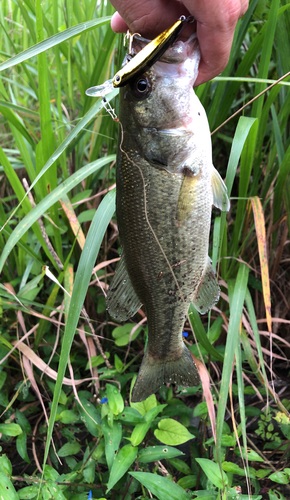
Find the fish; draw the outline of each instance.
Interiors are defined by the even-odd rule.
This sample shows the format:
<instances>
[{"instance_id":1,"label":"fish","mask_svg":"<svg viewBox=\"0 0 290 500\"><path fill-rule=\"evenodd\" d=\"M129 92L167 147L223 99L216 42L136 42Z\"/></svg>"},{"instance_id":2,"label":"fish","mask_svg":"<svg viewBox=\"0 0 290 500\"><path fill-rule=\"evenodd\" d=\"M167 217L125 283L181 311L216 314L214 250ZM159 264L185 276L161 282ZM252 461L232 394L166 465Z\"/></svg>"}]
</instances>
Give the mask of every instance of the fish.
<instances>
[{"instance_id":1,"label":"fish","mask_svg":"<svg viewBox=\"0 0 290 500\"><path fill-rule=\"evenodd\" d=\"M141 305L145 306L148 328L148 343L131 396L131 402L140 402L157 392L164 383L174 383L186 387L200 385L199 373L190 353L184 342L182 333L190 302L203 315L217 303L220 291L216 275L208 255L212 205L224 211L230 210L226 186L212 163L211 137L206 112L192 88L198 73L200 50L196 35L192 35L187 41L178 40L147 70L120 89L119 119L120 129L116 173L116 213L121 246L121 259L107 293L107 310L112 317L119 321L126 321L137 313ZM140 37L134 37L134 51L139 52L148 41Z\"/></svg>"}]
</instances>

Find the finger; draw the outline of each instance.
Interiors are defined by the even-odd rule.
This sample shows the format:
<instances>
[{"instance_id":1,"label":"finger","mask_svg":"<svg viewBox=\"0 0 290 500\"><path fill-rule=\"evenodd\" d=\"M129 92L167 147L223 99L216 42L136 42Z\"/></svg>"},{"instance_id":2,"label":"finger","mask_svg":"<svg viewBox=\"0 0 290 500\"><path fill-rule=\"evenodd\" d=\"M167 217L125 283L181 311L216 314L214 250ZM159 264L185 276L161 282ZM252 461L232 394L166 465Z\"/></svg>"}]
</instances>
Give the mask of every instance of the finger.
<instances>
[{"instance_id":1,"label":"finger","mask_svg":"<svg viewBox=\"0 0 290 500\"><path fill-rule=\"evenodd\" d=\"M213 33L210 27L197 23L197 36L199 41L201 53L201 59L199 67L199 71L195 86L210 80L222 72L225 68L228 62L234 34L234 28L224 33Z\"/></svg>"},{"instance_id":2,"label":"finger","mask_svg":"<svg viewBox=\"0 0 290 500\"><path fill-rule=\"evenodd\" d=\"M208 0L204 3L197 0L183 0L186 7L193 12L197 23L197 36L199 41L201 53L201 59L198 77L195 84L197 86L211 79L223 71L227 64L230 53L236 24L239 18L247 11L248 0Z\"/></svg>"},{"instance_id":3,"label":"finger","mask_svg":"<svg viewBox=\"0 0 290 500\"><path fill-rule=\"evenodd\" d=\"M131 32L137 32L147 38L153 39L163 31L169 27L182 15L188 16L189 12L181 2L177 0L172 0L170 3L170 9L165 5L164 0L149 0L140 2L129 0L112 0L111 2L118 11L118 13L113 16L111 23L112 29L117 32L126 32L129 27Z\"/></svg>"},{"instance_id":4,"label":"finger","mask_svg":"<svg viewBox=\"0 0 290 500\"><path fill-rule=\"evenodd\" d=\"M125 21L123 19L118 12L115 12L111 20L111 27L114 32L119 33L126 33L129 28Z\"/></svg>"},{"instance_id":5,"label":"finger","mask_svg":"<svg viewBox=\"0 0 290 500\"><path fill-rule=\"evenodd\" d=\"M183 4L187 9L195 18L198 22L210 27L216 31L226 32L234 27L240 17L244 14L247 9L248 1L246 0L205 0L201 2L200 0L183 0Z\"/></svg>"}]
</instances>

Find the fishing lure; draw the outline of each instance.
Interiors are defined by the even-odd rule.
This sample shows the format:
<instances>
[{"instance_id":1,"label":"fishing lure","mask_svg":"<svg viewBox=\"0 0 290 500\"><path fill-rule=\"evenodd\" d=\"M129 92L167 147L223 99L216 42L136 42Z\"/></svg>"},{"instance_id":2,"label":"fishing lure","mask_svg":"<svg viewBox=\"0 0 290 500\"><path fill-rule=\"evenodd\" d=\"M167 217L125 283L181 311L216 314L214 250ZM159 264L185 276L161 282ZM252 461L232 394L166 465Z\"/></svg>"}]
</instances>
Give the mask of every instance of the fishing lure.
<instances>
[{"instance_id":1,"label":"fishing lure","mask_svg":"<svg viewBox=\"0 0 290 500\"><path fill-rule=\"evenodd\" d=\"M86 90L86 95L93 97L103 96L110 92L115 88L119 88L128 84L132 80L149 69L164 53L176 40L187 24L195 22L193 16L187 17L183 15L169 28L167 29L150 42L139 52L135 55L130 54L126 56L128 61L122 69L117 72L113 78L105 82L101 85L92 87ZM131 35L132 38L135 35Z\"/></svg>"}]
</instances>

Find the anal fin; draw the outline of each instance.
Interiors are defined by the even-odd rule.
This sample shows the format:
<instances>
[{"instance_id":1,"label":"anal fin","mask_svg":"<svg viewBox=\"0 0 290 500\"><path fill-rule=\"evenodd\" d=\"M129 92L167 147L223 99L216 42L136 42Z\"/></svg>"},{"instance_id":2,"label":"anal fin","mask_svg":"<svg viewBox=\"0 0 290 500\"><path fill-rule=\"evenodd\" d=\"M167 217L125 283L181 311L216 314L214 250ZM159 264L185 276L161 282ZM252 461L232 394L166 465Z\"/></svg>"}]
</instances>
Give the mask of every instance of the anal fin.
<instances>
[{"instance_id":1,"label":"anal fin","mask_svg":"<svg viewBox=\"0 0 290 500\"><path fill-rule=\"evenodd\" d=\"M135 315L142 305L142 304L135 291L132 284L123 258L122 257L109 288L106 300L107 308L110 315L118 321L125 321Z\"/></svg>"},{"instance_id":2,"label":"anal fin","mask_svg":"<svg viewBox=\"0 0 290 500\"><path fill-rule=\"evenodd\" d=\"M200 283L196 292L193 298L192 302L195 308L199 313L204 314L216 304L219 299L220 289L217 280L216 274L211 264L210 258L208 256L208 262Z\"/></svg>"}]
</instances>

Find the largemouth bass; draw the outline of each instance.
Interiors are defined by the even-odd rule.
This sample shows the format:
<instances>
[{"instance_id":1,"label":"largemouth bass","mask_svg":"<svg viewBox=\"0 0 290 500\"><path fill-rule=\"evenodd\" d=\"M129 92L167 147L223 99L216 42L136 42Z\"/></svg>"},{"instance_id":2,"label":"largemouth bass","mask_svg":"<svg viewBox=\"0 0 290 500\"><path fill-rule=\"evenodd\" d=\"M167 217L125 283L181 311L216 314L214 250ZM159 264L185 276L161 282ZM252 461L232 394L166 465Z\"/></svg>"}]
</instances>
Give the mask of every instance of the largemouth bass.
<instances>
[{"instance_id":1,"label":"largemouth bass","mask_svg":"<svg viewBox=\"0 0 290 500\"><path fill-rule=\"evenodd\" d=\"M193 36L186 42L178 41L145 73L120 90L120 106L119 117L121 126L117 159L117 204L116 211L121 244L121 260L108 291L107 300L108 311L116 320L125 321L136 313L141 305L145 305L148 323L148 344L131 397L133 402L142 401L155 392L166 382L176 383L182 386L194 386L200 383L198 372L189 351L183 341L182 331L190 302L204 315L219 299L219 286L208 255L208 251L212 204L223 210L228 210L229 204L224 183L212 164L211 138L206 114L192 87L197 76L200 56L197 38ZM137 53L144 45L143 39L134 39L134 49Z\"/></svg>"}]
</instances>

